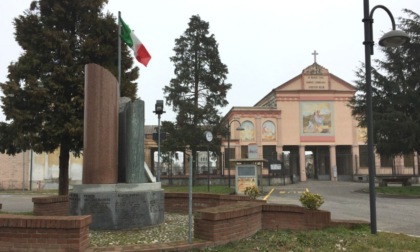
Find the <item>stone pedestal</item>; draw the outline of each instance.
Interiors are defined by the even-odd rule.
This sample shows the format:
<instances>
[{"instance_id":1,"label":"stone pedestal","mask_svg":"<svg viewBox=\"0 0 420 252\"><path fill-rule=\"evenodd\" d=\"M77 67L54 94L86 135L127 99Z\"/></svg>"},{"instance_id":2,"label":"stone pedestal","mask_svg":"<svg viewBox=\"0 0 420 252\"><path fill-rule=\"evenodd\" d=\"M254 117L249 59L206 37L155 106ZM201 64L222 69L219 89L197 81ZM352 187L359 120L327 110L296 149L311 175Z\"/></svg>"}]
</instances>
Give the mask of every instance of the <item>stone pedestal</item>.
<instances>
[{"instance_id":1,"label":"stone pedestal","mask_svg":"<svg viewBox=\"0 0 420 252\"><path fill-rule=\"evenodd\" d=\"M156 183L126 184L114 184L78 185L74 186L73 191L69 196L69 209L70 215L92 215L92 223L89 227L94 230L141 228L161 224L164 220L164 192L159 181Z\"/></svg>"}]
</instances>

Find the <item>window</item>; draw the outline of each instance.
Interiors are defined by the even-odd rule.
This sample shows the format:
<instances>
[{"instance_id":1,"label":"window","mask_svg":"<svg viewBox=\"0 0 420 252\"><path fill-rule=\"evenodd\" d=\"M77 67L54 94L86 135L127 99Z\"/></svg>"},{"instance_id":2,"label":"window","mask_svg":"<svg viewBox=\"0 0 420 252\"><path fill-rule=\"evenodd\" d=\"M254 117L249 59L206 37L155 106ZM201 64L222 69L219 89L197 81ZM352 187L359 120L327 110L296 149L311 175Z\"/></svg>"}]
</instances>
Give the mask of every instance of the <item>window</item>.
<instances>
[{"instance_id":1,"label":"window","mask_svg":"<svg viewBox=\"0 0 420 252\"><path fill-rule=\"evenodd\" d=\"M368 161L368 150L367 145L360 145L359 148L360 165L361 168L367 168L369 166Z\"/></svg>"},{"instance_id":2,"label":"window","mask_svg":"<svg viewBox=\"0 0 420 252\"><path fill-rule=\"evenodd\" d=\"M229 167L228 161L229 163L229 159L234 159L235 157L235 148L225 148L225 168L228 169L228 168L231 169L235 167L234 164L235 166L234 162L231 162ZM229 157L227 156L229 155ZM229 151L229 154L228 153Z\"/></svg>"},{"instance_id":3,"label":"window","mask_svg":"<svg viewBox=\"0 0 420 252\"><path fill-rule=\"evenodd\" d=\"M392 156L389 156L381 155L380 158L381 167L393 167L393 160Z\"/></svg>"},{"instance_id":4,"label":"window","mask_svg":"<svg viewBox=\"0 0 420 252\"><path fill-rule=\"evenodd\" d=\"M414 167L414 154L412 153L408 154L406 154L402 157L404 157L404 167Z\"/></svg>"},{"instance_id":5,"label":"window","mask_svg":"<svg viewBox=\"0 0 420 252\"><path fill-rule=\"evenodd\" d=\"M263 158L269 160L276 160L277 158L276 146L274 145L264 145L263 148Z\"/></svg>"},{"instance_id":6,"label":"window","mask_svg":"<svg viewBox=\"0 0 420 252\"><path fill-rule=\"evenodd\" d=\"M246 145L242 145L241 148L241 158L248 158L248 146Z\"/></svg>"}]
</instances>

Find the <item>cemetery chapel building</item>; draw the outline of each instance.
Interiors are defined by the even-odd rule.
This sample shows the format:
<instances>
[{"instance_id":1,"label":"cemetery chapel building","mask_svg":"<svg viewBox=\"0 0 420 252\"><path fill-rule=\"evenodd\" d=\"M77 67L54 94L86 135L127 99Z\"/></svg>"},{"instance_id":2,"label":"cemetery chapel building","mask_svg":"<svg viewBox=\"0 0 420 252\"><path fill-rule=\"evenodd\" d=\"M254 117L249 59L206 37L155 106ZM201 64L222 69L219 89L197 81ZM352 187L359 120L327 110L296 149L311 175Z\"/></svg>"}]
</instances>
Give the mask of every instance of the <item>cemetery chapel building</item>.
<instances>
[{"instance_id":1,"label":"cemetery chapel building","mask_svg":"<svg viewBox=\"0 0 420 252\"><path fill-rule=\"evenodd\" d=\"M332 74L325 68L318 64L315 59L314 64L310 65L295 77L275 88L252 107L233 107L224 117L226 124L230 124L230 142L225 138L222 143L221 151L224 155L225 166L231 168L231 174L235 173L234 166L249 158L253 151L258 160L268 160L269 162L261 162L262 174L266 175L270 173L270 160L282 160L285 174L295 176L297 181L305 181L309 179L322 180L367 180L368 169L366 137L366 130L358 127L358 122L352 115L351 108L347 105L356 92L356 88L352 85ZM393 159L375 154L376 174L391 174L398 168L398 174L418 174L418 160L417 155L407 155ZM230 158L230 166L226 166L228 154ZM228 174L226 167L222 174ZM240 125L244 130L236 130Z\"/></svg>"}]
</instances>

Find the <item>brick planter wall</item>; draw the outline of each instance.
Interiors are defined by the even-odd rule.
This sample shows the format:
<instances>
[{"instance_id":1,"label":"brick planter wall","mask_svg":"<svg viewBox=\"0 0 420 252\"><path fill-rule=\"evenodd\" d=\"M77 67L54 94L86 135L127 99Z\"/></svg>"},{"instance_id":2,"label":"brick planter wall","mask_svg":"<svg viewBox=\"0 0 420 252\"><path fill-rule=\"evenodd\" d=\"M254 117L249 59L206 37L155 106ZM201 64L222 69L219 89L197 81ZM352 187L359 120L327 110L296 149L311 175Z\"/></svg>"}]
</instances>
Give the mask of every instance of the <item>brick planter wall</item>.
<instances>
[{"instance_id":1,"label":"brick planter wall","mask_svg":"<svg viewBox=\"0 0 420 252\"><path fill-rule=\"evenodd\" d=\"M286 229L295 230L320 229L331 226L331 213L327 211L319 210L309 210L297 205L284 205L270 204L266 204L262 206L263 215L262 221L263 229L274 230Z\"/></svg>"},{"instance_id":2,"label":"brick planter wall","mask_svg":"<svg viewBox=\"0 0 420 252\"><path fill-rule=\"evenodd\" d=\"M35 216L3 214L0 217L0 251L85 251L89 244L89 225L91 222L91 216L43 216L45 217Z\"/></svg>"},{"instance_id":3,"label":"brick planter wall","mask_svg":"<svg viewBox=\"0 0 420 252\"><path fill-rule=\"evenodd\" d=\"M261 207L262 203L252 202L240 202L237 203L198 210L195 215L194 224L194 237L200 239L217 242L228 242L248 237L254 234L262 228L261 221Z\"/></svg>"},{"instance_id":4,"label":"brick planter wall","mask_svg":"<svg viewBox=\"0 0 420 252\"><path fill-rule=\"evenodd\" d=\"M312 210L304 209L305 229L320 229L324 228L331 227L331 213L327 211L319 210Z\"/></svg>"},{"instance_id":5,"label":"brick planter wall","mask_svg":"<svg viewBox=\"0 0 420 252\"><path fill-rule=\"evenodd\" d=\"M248 196L232 195L223 195L203 193L194 193L192 202L193 206L192 207L194 211L211 207L233 204L239 202L258 202L262 203L267 202L262 200L251 200ZM165 211L169 212L182 213L188 213L188 207L189 193L165 193Z\"/></svg>"},{"instance_id":6,"label":"brick planter wall","mask_svg":"<svg viewBox=\"0 0 420 252\"><path fill-rule=\"evenodd\" d=\"M295 205L279 205L267 204L262 207L263 214L262 219L262 224L265 229L272 230L280 230L284 229L299 230L304 229L305 225L304 214L304 210L302 207Z\"/></svg>"},{"instance_id":7,"label":"brick planter wall","mask_svg":"<svg viewBox=\"0 0 420 252\"><path fill-rule=\"evenodd\" d=\"M34 203L33 214L39 216L64 216L69 215L69 200L67 195L63 196L54 196L40 197L36 197L32 198L32 202Z\"/></svg>"},{"instance_id":8,"label":"brick planter wall","mask_svg":"<svg viewBox=\"0 0 420 252\"><path fill-rule=\"evenodd\" d=\"M299 230L320 229L328 227L339 226L351 227L355 225L368 224L368 222L360 221L343 221L331 220L331 212L320 210L309 210L297 205L291 205L269 204L262 200L251 200L248 196L228 195L218 195L201 193L193 194L194 228L194 237L200 239L205 240L212 243L212 245L202 243L202 247L225 244L229 242L238 240L249 237L261 230ZM188 193L165 193L165 211L169 212L188 213Z\"/></svg>"}]
</instances>

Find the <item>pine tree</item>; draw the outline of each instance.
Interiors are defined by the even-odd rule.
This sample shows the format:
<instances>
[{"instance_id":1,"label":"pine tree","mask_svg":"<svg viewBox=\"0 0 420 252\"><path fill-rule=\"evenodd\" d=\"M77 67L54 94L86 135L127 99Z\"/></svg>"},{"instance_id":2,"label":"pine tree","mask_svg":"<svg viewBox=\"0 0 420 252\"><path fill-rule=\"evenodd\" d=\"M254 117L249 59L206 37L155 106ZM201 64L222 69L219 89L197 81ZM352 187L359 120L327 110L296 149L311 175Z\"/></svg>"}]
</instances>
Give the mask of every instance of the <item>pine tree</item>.
<instances>
[{"instance_id":1,"label":"pine tree","mask_svg":"<svg viewBox=\"0 0 420 252\"><path fill-rule=\"evenodd\" d=\"M410 153L414 150L420 153L420 44L420 16L412 11L405 9L404 11L408 16L408 18L400 18L400 29L404 31L410 36L411 42L396 48L380 48L385 56L385 60L375 60L376 69L372 68L372 99L374 130L374 142L378 153L385 155L392 156ZM362 66L356 73L357 79L357 88L360 93L352 100L351 105L354 116L359 119L361 126L366 127L366 117L365 76Z\"/></svg>"},{"instance_id":2,"label":"pine tree","mask_svg":"<svg viewBox=\"0 0 420 252\"><path fill-rule=\"evenodd\" d=\"M38 153L43 152L50 153L60 147L59 168L59 195L68 195L68 170L70 153L80 156L83 146L84 80L84 66L88 63L96 63L108 69L116 76L118 57L117 53L118 39L117 19L109 13L103 14L102 10L107 0L86 1L82 0L41 0L32 2L29 9L22 15L14 19L15 37L23 52L16 62L12 62L8 68L8 81L0 84L2 90L4 94L2 108L6 117L7 123L0 123L0 151L11 155L31 149ZM137 89L134 82L138 77L138 67L132 68L133 61L127 47L122 47L122 70L123 74L121 91L122 95L134 99Z\"/></svg>"},{"instance_id":3,"label":"pine tree","mask_svg":"<svg viewBox=\"0 0 420 252\"><path fill-rule=\"evenodd\" d=\"M174 72L176 77L171 80L169 85L164 87L164 91L167 105L172 105L173 110L177 113L176 120L176 125L172 125L169 130L170 137L177 140L167 142L173 143L177 143L180 149L191 150L193 156L193 160L196 160L198 150L207 146L203 134L205 130L212 130L215 136L219 130L220 118L218 108L226 106L228 102L226 99L227 91L231 88L231 84L225 83L228 72L227 66L221 62L218 49L218 44L213 34L209 36L209 23L204 21L197 15L190 17L189 26L182 36L175 40L175 55L169 59L174 63L175 68ZM194 162L194 174L196 174L197 168L197 162Z\"/></svg>"}]
</instances>

